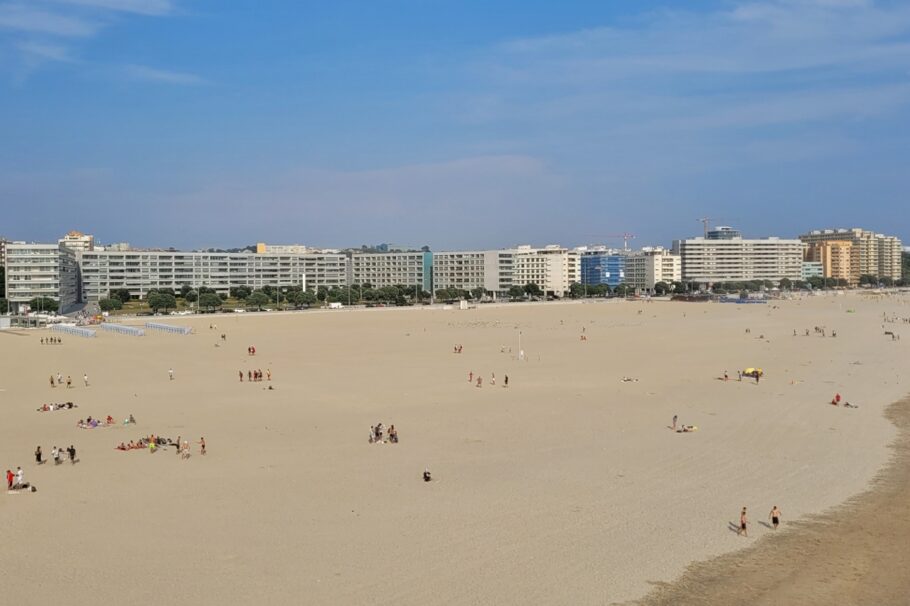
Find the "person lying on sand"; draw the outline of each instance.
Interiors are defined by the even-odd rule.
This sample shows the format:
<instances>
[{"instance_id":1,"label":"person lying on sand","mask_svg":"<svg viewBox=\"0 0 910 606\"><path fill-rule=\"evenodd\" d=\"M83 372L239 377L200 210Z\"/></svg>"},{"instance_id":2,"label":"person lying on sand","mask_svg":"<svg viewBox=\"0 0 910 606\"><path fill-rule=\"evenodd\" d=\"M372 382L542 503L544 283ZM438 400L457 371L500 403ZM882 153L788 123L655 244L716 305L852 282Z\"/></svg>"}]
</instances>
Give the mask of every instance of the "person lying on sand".
<instances>
[{"instance_id":1,"label":"person lying on sand","mask_svg":"<svg viewBox=\"0 0 910 606\"><path fill-rule=\"evenodd\" d=\"M697 426L692 425L688 425L682 424L679 429L676 429L677 433L681 433L692 432L697 431Z\"/></svg>"},{"instance_id":2,"label":"person lying on sand","mask_svg":"<svg viewBox=\"0 0 910 606\"><path fill-rule=\"evenodd\" d=\"M845 402L844 407L847 408L856 408L860 407L858 405L854 405L849 402Z\"/></svg>"},{"instance_id":3,"label":"person lying on sand","mask_svg":"<svg viewBox=\"0 0 910 606\"><path fill-rule=\"evenodd\" d=\"M631 382L638 382L639 380L640 379L629 377L623 377L620 381L626 383Z\"/></svg>"}]
</instances>

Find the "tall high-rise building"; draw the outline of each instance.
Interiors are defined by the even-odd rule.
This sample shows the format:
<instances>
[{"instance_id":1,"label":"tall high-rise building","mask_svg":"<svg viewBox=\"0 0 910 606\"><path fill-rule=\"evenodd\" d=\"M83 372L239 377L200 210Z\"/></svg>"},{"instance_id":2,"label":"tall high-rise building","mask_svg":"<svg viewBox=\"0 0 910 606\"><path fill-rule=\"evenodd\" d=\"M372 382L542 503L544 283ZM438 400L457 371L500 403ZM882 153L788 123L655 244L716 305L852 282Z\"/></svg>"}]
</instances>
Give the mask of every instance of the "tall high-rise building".
<instances>
[{"instance_id":1,"label":"tall high-rise building","mask_svg":"<svg viewBox=\"0 0 910 606\"><path fill-rule=\"evenodd\" d=\"M830 267L825 266L826 277L845 278L852 285L858 284L862 275L867 275L895 280L901 279L901 242L896 236L889 236L858 228L850 229L834 229L816 230L800 236L800 240L806 245L806 260L823 262L826 257L831 257ZM849 273L844 277L844 265L849 265Z\"/></svg>"}]
</instances>

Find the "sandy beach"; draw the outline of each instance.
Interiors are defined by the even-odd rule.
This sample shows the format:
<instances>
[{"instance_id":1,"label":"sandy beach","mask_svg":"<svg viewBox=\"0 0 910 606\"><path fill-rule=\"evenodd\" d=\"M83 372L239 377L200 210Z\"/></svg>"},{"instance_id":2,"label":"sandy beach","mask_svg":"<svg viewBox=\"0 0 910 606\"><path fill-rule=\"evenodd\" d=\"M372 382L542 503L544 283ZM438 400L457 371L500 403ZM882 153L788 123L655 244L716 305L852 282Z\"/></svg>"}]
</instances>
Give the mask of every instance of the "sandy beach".
<instances>
[{"instance_id":1,"label":"sandy beach","mask_svg":"<svg viewBox=\"0 0 910 606\"><path fill-rule=\"evenodd\" d=\"M63 345L40 345L49 330L0 334L0 466L21 467L38 492L3 495L0 506L6 548L0 554L0 575L12 602L86 604L155 599L185 603L515 604L538 603L609 604L641 599L654 589L669 590L693 562L745 555L740 549L798 540L809 516L826 512L865 490L891 460L898 431L884 411L910 391L902 376L910 342L883 336L882 315L910 316L908 298L874 298L851 294L752 305L625 302L484 306L471 310L403 309L231 315L163 320L196 329L189 336L155 333L137 337L101 332L93 340L63 335ZM115 445L151 434L190 440L194 455L185 461L172 450L118 452ZM79 463L36 465L32 454L39 443L48 457L52 447L76 445ZM399 428L400 444L368 444L369 427L379 422ZM81 417L117 418L114 428L77 429ZM731 530L744 504L752 514L748 539ZM237 371L271 371L272 381L239 383ZM783 509L783 526L776 531L762 524L773 504ZM765 369L761 381L737 380L737 370L753 366ZM36 413L43 403L69 400L79 409ZM73 389L48 386L49 375L73 377ZM669 427L674 415L699 431L675 434ZM829 406L835 392L859 408ZM883 329L908 336L910 324L893 323ZM687 603L687 584L673 600L654 603ZM483 387L468 382L469 373L483 377ZM207 456L194 443L205 436ZM118 423L133 413L136 426ZM426 466L434 481L420 480Z\"/></svg>"}]
</instances>

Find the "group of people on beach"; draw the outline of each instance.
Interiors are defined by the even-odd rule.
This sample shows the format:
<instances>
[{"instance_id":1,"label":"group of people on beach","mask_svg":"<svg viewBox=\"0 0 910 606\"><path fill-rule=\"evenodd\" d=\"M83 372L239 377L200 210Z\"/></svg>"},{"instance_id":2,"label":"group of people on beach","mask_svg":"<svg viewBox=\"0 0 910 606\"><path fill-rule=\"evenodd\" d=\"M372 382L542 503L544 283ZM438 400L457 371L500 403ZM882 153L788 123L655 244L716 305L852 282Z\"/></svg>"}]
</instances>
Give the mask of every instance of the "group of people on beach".
<instances>
[{"instance_id":1,"label":"group of people on beach","mask_svg":"<svg viewBox=\"0 0 910 606\"><path fill-rule=\"evenodd\" d=\"M55 465L61 464L62 460L64 449L53 446L51 455ZM37 465L41 465L45 463L43 451L40 445L37 445L34 455ZM76 461L76 448L72 445L65 450L69 458L70 462L74 464Z\"/></svg>"},{"instance_id":2,"label":"group of people on beach","mask_svg":"<svg viewBox=\"0 0 910 606\"><path fill-rule=\"evenodd\" d=\"M740 536L748 537L748 524L749 524L746 505L741 509L740 522L737 534ZM768 518L771 522L773 529L777 529L780 523L782 517L782 513L778 506L774 505L769 513Z\"/></svg>"},{"instance_id":3,"label":"group of people on beach","mask_svg":"<svg viewBox=\"0 0 910 606\"><path fill-rule=\"evenodd\" d=\"M483 384L483 378L479 374L475 376L473 371L469 371L468 376L468 382L474 384L476 388L482 388ZM506 373L501 387L507 388L509 385L509 377ZM491 373L490 383L491 387L496 385L496 377L495 373Z\"/></svg>"},{"instance_id":4,"label":"group of people on beach","mask_svg":"<svg viewBox=\"0 0 910 606\"><path fill-rule=\"evenodd\" d=\"M827 336L827 331L825 327L815 326L813 329L815 334L825 337ZM831 337L837 337L837 333L835 330L831 330ZM808 328L804 331L804 336L811 336ZM797 336L797 331L795 328L793 331L793 336Z\"/></svg>"},{"instance_id":5,"label":"group of people on beach","mask_svg":"<svg viewBox=\"0 0 910 606\"><path fill-rule=\"evenodd\" d=\"M463 345L459 344L455 344L453 348L453 353L460 354L462 353L463 349Z\"/></svg>"},{"instance_id":6,"label":"group of people on beach","mask_svg":"<svg viewBox=\"0 0 910 606\"><path fill-rule=\"evenodd\" d=\"M263 377L263 373L261 369L256 370L247 370L247 378L248 382L258 382L262 381ZM270 380L271 382L272 376L271 370L267 368L265 376L269 382ZM244 382L244 374L242 370L239 370L238 373L240 382Z\"/></svg>"},{"instance_id":7,"label":"group of people on beach","mask_svg":"<svg viewBox=\"0 0 910 606\"><path fill-rule=\"evenodd\" d=\"M131 440L129 443L122 442L114 448L121 451L138 450L143 450L147 449L150 453L154 453L160 448L175 447L176 453L182 458L187 460L190 456L190 446L187 440L181 441L181 436L178 436L177 441L152 434L146 437L141 437L136 441ZM206 455L206 447L205 438L201 437L199 441L201 455Z\"/></svg>"},{"instance_id":8,"label":"group of people on beach","mask_svg":"<svg viewBox=\"0 0 910 606\"><path fill-rule=\"evenodd\" d=\"M387 442L395 444L399 443L398 432L393 423L387 430L387 437L384 437L386 433L386 430L381 421L377 424L370 427L369 443L373 444L378 443L385 443Z\"/></svg>"},{"instance_id":9,"label":"group of people on beach","mask_svg":"<svg viewBox=\"0 0 910 606\"><path fill-rule=\"evenodd\" d=\"M49 383L52 388L55 388L64 384L64 379L61 373L57 373L56 378L54 375L50 375L49 379ZM72 377L68 375L65 380L65 384L67 389L71 388L73 385ZM89 379L87 373L83 373L83 382L85 387L89 387Z\"/></svg>"},{"instance_id":10,"label":"group of people on beach","mask_svg":"<svg viewBox=\"0 0 910 606\"><path fill-rule=\"evenodd\" d=\"M39 339L42 345L51 344L62 344L62 339L58 337L47 337Z\"/></svg>"},{"instance_id":11,"label":"group of people on beach","mask_svg":"<svg viewBox=\"0 0 910 606\"><path fill-rule=\"evenodd\" d=\"M68 410L79 406L70 401L65 403L45 403L40 407L35 410L42 412L62 410Z\"/></svg>"},{"instance_id":12,"label":"group of people on beach","mask_svg":"<svg viewBox=\"0 0 910 606\"><path fill-rule=\"evenodd\" d=\"M17 471L13 472L9 469L6 470L6 476L8 487L8 491L16 491L30 488L34 493L35 488L30 486L24 479L24 472L21 467L17 467Z\"/></svg>"},{"instance_id":13,"label":"group of people on beach","mask_svg":"<svg viewBox=\"0 0 910 606\"><path fill-rule=\"evenodd\" d=\"M77 424L77 427L84 429L94 429L100 427L107 427L117 424L111 415L107 415L106 419L102 421L101 419L94 418L90 416L85 419L80 419ZM133 418L130 414L130 418L125 421L125 424L129 423Z\"/></svg>"}]
</instances>

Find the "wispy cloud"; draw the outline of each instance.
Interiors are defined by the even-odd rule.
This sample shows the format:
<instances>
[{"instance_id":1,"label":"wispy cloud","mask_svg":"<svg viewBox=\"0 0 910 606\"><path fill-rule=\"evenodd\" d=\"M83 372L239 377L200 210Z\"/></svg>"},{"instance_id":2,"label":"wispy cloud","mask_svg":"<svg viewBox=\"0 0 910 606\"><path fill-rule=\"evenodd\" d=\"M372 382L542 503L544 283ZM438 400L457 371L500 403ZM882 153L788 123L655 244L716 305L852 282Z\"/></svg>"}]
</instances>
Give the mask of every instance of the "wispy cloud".
<instances>
[{"instance_id":1,"label":"wispy cloud","mask_svg":"<svg viewBox=\"0 0 910 606\"><path fill-rule=\"evenodd\" d=\"M100 28L100 24L90 19L86 18L67 15L18 3L0 4L0 29L12 30L20 32L66 37L88 37L94 35Z\"/></svg>"},{"instance_id":2,"label":"wispy cloud","mask_svg":"<svg viewBox=\"0 0 910 606\"><path fill-rule=\"evenodd\" d=\"M52 62L88 65L87 62L75 60L78 48L87 44L90 39L98 35L106 28L114 27L130 18L165 17L176 13L175 0L31 0L28 4L23 0L0 1L0 51L6 46L21 59L19 65L6 65L20 84L43 65ZM120 74L132 80L181 85L197 85L206 82L201 77L185 72L129 64L121 67L100 66L103 72Z\"/></svg>"},{"instance_id":3,"label":"wispy cloud","mask_svg":"<svg viewBox=\"0 0 910 606\"><path fill-rule=\"evenodd\" d=\"M98 9L102 9L119 12L133 13L141 15L156 16L167 15L174 11L174 3L169 0L52 0L58 3L67 4Z\"/></svg>"},{"instance_id":4,"label":"wispy cloud","mask_svg":"<svg viewBox=\"0 0 910 606\"><path fill-rule=\"evenodd\" d=\"M25 41L17 44L17 48L27 57L31 57L36 61L52 61L70 63L77 61L71 53L70 49L62 45L43 43L35 41Z\"/></svg>"},{"instance_id":5,"label":"wispy cloud","mask_svg":"<svg viewBox=\"0 0 910 606\"><path fill-rule=\"evenodd\" d=\"M209 83L204 79L197 75L189 73L155 68L139 65L127 65L122 68L121 72L128 78L133 80L151 82L179 85L200 85Z\"/></svg>"},{"instance_id":6,"label":"wispy cloud","mask_svg":"<svg viewBox=\"0 0 910 606\"><path fill-rule=\"evenodd\" d=\"M743 2L709 13L659 11L647 14L630 23L547 36L506 41L475 65L473 90L459 100L466 123L585 122L587 132L603 136L606 131L665 128L734 128L817 123L846 118L864 119L892 112L910 103L907 75L910 71L910 6L857 0L782 0L767 2Z\"/></svg>"}]
</instances>

